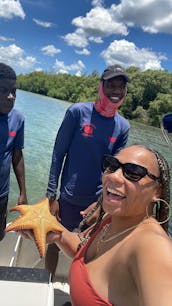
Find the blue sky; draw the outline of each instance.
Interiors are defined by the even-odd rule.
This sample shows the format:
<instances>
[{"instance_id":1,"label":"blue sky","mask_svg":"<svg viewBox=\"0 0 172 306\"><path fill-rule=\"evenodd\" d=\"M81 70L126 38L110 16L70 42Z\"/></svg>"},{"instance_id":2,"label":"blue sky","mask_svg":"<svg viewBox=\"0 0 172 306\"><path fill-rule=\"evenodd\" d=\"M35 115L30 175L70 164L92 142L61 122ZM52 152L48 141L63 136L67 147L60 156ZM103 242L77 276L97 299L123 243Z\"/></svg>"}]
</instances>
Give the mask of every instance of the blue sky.
<instances>
[{"instance_id":1,"label":"blue sky","mask_svg":"<svg viewBox=\"0 0 172 306\"><path fill-rule=\"evenodd\" d=\"M17 73L27 73L36 70L42 70L55 73L62 72L79 75L83 74L90 74L95 70L101 73L107 65L118 63L125 67L134 66L138 67L142 70L151 69L166 69L172 73L172 0L123 0L119 1L105 0L16 0L0 0L0 61L9 64L15 69Z\"/></svg>"}]
</instances>

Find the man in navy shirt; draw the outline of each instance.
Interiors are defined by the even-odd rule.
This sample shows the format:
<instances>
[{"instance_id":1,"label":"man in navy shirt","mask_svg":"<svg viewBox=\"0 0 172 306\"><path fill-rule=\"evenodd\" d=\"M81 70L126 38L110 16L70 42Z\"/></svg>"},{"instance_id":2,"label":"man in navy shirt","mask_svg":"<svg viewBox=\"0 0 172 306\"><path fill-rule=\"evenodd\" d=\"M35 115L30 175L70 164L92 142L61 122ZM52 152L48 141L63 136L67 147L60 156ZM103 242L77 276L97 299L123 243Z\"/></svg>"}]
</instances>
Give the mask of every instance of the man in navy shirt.
<instances>
[{"instance_id":1,"label":"man in navy shirt","mask_svg":"<svg viewBox=\"0 0 172 306\"><path fill-rule=\"evenodd\" d=\"M9 191L10 185L10 169L12 164L19 188L18 204L27 204L27 200L25 182L24 161L23 157L22 150L24 146L24 118L22 114L15 109L13 109L15 101L16 95L16 74L14 70L9 66L3 63L0 63L0 241L4 238L5 233L7 208Z\"/></svg>"},{"instance_id":2,"label":"man in navy shirt","mask_svg":"<svg viewBox=\"0 0 172 306\"><path fill-rule=\"evenodd\" d=\"M129 125L128 121L117 112L118 108L122 103L125 98L127 91L127 83L129 79L124 68L119 65L113 65L106 68L102 75L98 90L99 98L96 102L76 103L69 107L57 134L53 152L48 184L46 196L49 198L51 210L60 219L62 224L67 228L72 231L76 229L83 217L81 211L84 213L87 208L96 202L101 192L102 186L101 180L102 174L102 162L104 154L114 154L121 150L126 144L128 139ZM54 275L55 265L53 269L53 264L57 247L53 244L48 246L45 263L48 270ZM57 188L60 184L60 195L57 201L56 197Z\"/></svg>"}]
</instances>

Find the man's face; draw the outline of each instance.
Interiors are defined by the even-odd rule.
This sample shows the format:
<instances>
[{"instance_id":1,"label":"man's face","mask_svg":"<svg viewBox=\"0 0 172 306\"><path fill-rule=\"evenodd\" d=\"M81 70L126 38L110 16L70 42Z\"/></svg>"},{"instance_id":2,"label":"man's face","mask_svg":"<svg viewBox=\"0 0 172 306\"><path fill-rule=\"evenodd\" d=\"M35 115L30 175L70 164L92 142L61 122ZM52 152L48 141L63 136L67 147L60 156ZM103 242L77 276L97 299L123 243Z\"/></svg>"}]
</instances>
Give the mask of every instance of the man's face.
<instances>
[{"instance_id":1,"label":"man's face","mask_svg":"<svg viewBox=\"0 0 172 306\"><path fill-rule=\"evenodd\" d=\"M9 113L11 110L13 108L16 96L16 80L6 79L0 79L0 113Z\"/></svg>"},{"instance_id":2,"label":"man's face","mask_svg":"<svg viewBox=\"0 0 172 306\"><path fill-rule=\"evenodd\" d=\"M126 82L124 77L120 76L116 77L115 77L108 80L104 80L103 83L103 91L106 96L114 103L117 103L125 96L127 87L126 86Z\"/></svg>"}]
</instances>

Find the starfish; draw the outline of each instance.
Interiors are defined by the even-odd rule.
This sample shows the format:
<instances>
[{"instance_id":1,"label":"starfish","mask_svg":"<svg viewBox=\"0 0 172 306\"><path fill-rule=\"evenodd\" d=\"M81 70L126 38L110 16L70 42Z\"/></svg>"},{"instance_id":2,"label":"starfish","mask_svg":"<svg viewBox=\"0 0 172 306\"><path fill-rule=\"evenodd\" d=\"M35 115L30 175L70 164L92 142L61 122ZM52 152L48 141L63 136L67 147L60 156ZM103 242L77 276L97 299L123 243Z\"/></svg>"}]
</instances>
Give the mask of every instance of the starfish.
<instances>
[{"instance_id":1,"label":"starfish","mask_svg":"<svg viewBox=\"0 0 172 306\"><path fill-rule=\"evenodd\" d=\"M33 230L34 238L37 247L41 258L45 256L46 248L46 237L47 233L51 231L58 232L62 232L63 230L61 224L57 221L56 217L51 214L49 208L49 202L48 198L44 198L35 204L31 205L26 204L20 205L16 205L10 208L10 211L17 211L21 213L21 215L15 219L6 227L6 232L14 230L15 231L28 229Z\"/></svg>"}]
</instances>

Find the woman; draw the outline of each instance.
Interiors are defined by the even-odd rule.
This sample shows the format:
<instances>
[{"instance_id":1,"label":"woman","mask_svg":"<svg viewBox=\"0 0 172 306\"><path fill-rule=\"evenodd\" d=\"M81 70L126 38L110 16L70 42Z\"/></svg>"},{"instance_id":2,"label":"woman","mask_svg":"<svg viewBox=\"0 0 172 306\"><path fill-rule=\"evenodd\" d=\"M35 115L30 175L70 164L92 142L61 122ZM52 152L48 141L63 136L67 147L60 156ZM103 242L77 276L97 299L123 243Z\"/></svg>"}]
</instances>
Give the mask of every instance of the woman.
<instances>
[{"instance_id":1,"label":"woman","mask_svg":"<svg viewBox=\"0 0 172 306\"><path fill-rule=\"evenodd\" d=\"M105 171L102 179L103 185L103 194L102 207L105 213L102 219L103 212L99 220L98 224L92 229L91 236L85 244L77 251L80 241L85 239L77 234L64 229L62 233L48 233L46 242L50 243L54 242L70 256L75 258L71 265L69 278L71 299L73 306L93 306L97 305L134 306L170 306L172 299L172 245L170 240L160 223L165 223L169 217L167 216L169 199L170 195L169 190L169 184L170 178L168 166L164 159L160 154L140 145L132 145L121 150L115 157L111 156L106 156L104 162ZM154 217L155 206L160 204L160 208L156 209L157 213ZM91 234L87 232L87 237Z\"/></svg>"}]
</instances>

